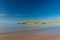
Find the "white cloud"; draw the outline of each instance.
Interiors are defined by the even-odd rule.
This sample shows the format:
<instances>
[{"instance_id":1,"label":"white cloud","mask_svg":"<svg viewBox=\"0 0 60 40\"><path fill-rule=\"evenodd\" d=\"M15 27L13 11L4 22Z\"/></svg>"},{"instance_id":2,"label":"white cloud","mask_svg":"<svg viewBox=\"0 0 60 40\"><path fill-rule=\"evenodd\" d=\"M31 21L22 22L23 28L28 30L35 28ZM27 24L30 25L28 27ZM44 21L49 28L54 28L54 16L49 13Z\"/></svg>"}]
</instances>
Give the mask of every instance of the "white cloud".
<instances>
[{"instance_id":1,"label":"white cloud","mask_svg":"<svg viewBox=\"0 0 60 40\"><path fill-rule=\"evenodd\" d=\"M6 16L8 14L0 14L0 16Z\"/></svg>"}]
</instances>

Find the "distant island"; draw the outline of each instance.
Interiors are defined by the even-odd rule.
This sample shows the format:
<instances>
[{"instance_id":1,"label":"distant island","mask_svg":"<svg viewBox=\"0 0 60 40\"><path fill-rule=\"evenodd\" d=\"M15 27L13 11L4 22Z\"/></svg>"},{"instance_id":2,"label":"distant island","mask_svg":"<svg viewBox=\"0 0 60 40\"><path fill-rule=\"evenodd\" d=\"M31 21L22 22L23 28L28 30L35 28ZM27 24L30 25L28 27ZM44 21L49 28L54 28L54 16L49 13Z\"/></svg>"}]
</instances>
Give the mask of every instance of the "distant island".
<instances>
[{"instance_id":1,"label":"distant island","mask_svg":"<svg viewBox=\"0 0 60 40\"><path fill-rule=\"evenodd\" d=\"M16 24L60 24L60 22L19 22Z\"/></svg>"},{"instance_id":2,"label":"distant island","mask_svg":"<svg viewBox=\"0 0 60 40\"><path fill-rule=\"evenodd\" d=\"M19 24L42 24L39 22L22 22L20 23L16 23Z\"/></svg>"}]
</instances>

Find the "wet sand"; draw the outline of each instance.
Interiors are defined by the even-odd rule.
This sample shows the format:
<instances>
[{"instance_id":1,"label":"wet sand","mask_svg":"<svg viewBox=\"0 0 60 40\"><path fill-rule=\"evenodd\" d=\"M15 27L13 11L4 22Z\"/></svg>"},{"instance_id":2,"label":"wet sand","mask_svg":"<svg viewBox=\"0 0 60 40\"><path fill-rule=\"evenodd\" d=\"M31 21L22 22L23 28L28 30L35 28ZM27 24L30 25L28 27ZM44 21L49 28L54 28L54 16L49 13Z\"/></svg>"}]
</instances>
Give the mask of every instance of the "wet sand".
<instances>
[{"instance_id":1,"label":"wet sand","mask_svg":"<svg viewBox=\"0 0 60 40\"><path fill-rule=\"evenodd\" d=\"M27 30L29 31L24 31L12 33L0 33L0 40L60 40L60 34L50 34L47 32L43 32L46 30Z\"/></svg>"}]
</instances>

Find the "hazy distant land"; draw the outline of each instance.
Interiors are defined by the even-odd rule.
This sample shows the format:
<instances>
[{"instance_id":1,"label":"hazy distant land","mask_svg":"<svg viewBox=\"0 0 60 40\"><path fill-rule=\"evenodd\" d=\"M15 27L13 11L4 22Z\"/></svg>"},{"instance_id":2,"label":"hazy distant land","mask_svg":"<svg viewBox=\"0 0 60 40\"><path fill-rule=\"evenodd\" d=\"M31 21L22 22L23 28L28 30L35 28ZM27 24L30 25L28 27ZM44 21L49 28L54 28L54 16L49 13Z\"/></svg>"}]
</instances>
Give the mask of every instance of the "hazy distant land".
<instances>
[{"instance_id":1,"label":"hazy distant land","mask_svg":"<svg viewBox=\"0 0 60 40\"><path fill-rule=\"evenodd\" d=\"M60 22L19 22L16 24L60 24Z\"/></svg>"}]
</instances>

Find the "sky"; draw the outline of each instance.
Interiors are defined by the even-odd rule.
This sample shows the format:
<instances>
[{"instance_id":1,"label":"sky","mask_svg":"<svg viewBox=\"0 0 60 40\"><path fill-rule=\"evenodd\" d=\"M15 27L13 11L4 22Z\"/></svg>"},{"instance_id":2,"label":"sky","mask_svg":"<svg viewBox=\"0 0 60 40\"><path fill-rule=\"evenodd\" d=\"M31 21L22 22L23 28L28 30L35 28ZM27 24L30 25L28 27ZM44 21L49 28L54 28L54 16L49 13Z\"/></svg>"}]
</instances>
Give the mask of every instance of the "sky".
<instances>
[{"instance_id":1,"label":"sky","mask_svg":"<svg viewBox=\"0 0 60 40\"><path fill-rule=\"evenodd\" d=\"M56 21L60 22L60 0L0 0L0 22L7 23L5 22L12 23L18 22L31 21L40 21L44 22L51 21L55 21L56 23Z\"/></svg>"}]
</instances>

